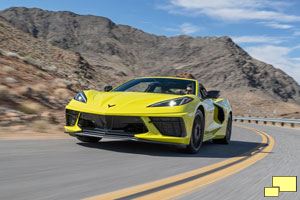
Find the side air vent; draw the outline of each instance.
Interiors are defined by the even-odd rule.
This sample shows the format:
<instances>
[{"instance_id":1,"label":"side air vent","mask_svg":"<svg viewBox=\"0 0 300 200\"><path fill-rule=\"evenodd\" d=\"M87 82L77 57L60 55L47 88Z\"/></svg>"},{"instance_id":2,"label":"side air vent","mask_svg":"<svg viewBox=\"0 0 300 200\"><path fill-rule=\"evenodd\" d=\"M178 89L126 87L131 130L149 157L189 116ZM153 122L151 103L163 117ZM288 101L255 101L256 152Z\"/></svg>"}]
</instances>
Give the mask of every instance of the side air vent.
<instances>
[{"instance_id":1,"label":"side air vent","mask_svg":"<svg viewBox=\"0 0 300 200\"><path fill-rule=\"evenodd\" d=\"M225 115L224 111L220 106L216 105L215 106L215 113L214 114L217 119L220 123L223 123L225 119Z\"/></svg>"},{"instance_id":2,"label":"side air vent","mask_svg":"<svg viewBox=\"0 0 300 200\"><path fill-rule=\"evenodd\" d=\"M78 116L79 112L67 109L66 110L66 126L74 126L76 123Z\"/></svg>"}]
</instances>

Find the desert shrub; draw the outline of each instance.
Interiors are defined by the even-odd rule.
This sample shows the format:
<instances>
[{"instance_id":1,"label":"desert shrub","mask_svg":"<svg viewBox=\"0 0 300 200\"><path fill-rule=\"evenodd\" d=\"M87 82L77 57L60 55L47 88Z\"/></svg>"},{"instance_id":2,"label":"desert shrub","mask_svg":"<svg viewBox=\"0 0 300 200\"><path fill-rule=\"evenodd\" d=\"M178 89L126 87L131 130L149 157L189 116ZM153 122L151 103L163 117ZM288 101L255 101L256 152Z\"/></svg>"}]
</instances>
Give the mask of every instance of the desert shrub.
<instances>
[{"instance_id":1,"label":"desert shrub","mask_svg":"<svg viewBox=\"0 0 300 200\"><path fill-rule=\"evenodd\" d=\"M2 49L0 49L0 55L5 55L5 51Z\"/></svg>"},{"instance_id":2,"label":"desert shrub","mask_svg":"<svg viewBox=\"0 0 300 200\"><path fill-rule=\"evenodd\" d=\"M71 95L69 91L70 90L68 90L64 88L59 88L55 90L54 93L55 96L60 99L65 99L70 98L70 94Z\"/></svg>"},{"instance_id":3,"label":"desert shrub","mask_svg":"<svg viewBox=\"0 0 300 200\"><path fill-rule=\"evenodd\" d=\"M55 78L56 87L60 87L58 88L65 87L70 87L75 84L76 84L76 81L72 81L64 79L57 78L56 80Z\"/></svg>"},{"instance_id":4,"label":"desert shrub","mask_svg":"<svg viewBox=\"0 0 300 200\"><path fill-rule=\"evenodd\" d=\"M43 92L47 90L47 86L41 83L38 84L33 86L32 88L34 92L39 93Z\"/></svg>"},{"instance_id":5,"label":"desert shrub","mask_svg":"<svg viewBox=\"0 0 300 200\"><path fill-rule=\"evenodd\" d=\"M0 95L7 95L9 92L9 88L8 87L4 85L0 85Z\"/></svg>"},{"instance_id":6,"label":"desert shrub","mask_svg":"<svg viewBox=\"0 0 300 200\"><path fill-rule=\"evenodd\" d=\"M11 52L6 52L6 55L5 56L16 59L21 59L21 58L17 53Z\"/></svg>"},{"instance_id":7,"label":"desert shrub","mask_svg":"<svg viewBox=\"0 0 300 200\"><path fill-rule=\"evenodd\" d=\"M43 65L41 61L33 59L29 56L25 56L27 57L23 57L21 58L24 63L34 66L40 69L42 69L42 65Z\"/></svg>"},{"instance_id":8,"label":"desert shrub","mask_svg":"<svg viewBox=\"0 0 300 200\"><path fill-rule=\"evenodd\" d=\"M20 96L23 96L31 92L29 91L32 91L32 88L27 86L22 86L20 87L14 88L15 93Z\"/></svg>"},{"instance_id":9,"label":"desert shrub","mask_svg":"<svg viewBox=\"0 0 300 200\"><path fill-rule=\"evenodd\" d=\"M43 66L43 69L50 72L56 72L57 71L57 67L54 65L49 66L47 65L48 66Z\"/></svg>"},{"instance_id":10,"label":"desert shrub","mask_svg":"<svg viewBox=\"0 0 300 200\"><path fill-rule=\"evenodd\" d=\"M41 107L38 103L32 102L30 102L26 101L28 102L23 102L19 104L19 107L18 107L21 112L28 114L37 114L41 112Z\"/></svg>"},{"instance_id":11,"label":"desert shrub","mask_svg":"<svg viewBox=\"0 0 300 200\"><path fill-rule=\"evenodd\" d=\"M21 56L19 54L12 52L7 51L2 49L0 49L0 55L1 55L13 58L17 59L21 59Z\"/></svg>"},{"instance_id":12,"label":"desert shrub","mask_svg":"<svg viewBox=\"0 0 300 200\"><path fill-rule=\"evenodd\" d=\"M14 68L6 65L4 66L3 66L1 70L3 70L5 72L10 73L14 71L15 71Z\"/></svg>"},{"instance_id":13,"label":"desert shrub","mask_svg":"<svg viewBox=\"0 0 300 200\"><path fill-rule=\"evenodd\" d=\"M37 73L37 77L38 76L42 78L44 78L44 73L40 71L38 71Z\"/></svg>"},{"instance_id":14,"label":"desert shrub","mask_svg":"<svg viewBox=\"0 0 300 200\"><path fill-rule=\"evenodd\" d=\"M33 121L32 124L32 128L37 131L40 132L47 132L49 128L49 126L50 126L48 121L44 120L35 120L37 121Z\"/></svg>"}]
</instances>

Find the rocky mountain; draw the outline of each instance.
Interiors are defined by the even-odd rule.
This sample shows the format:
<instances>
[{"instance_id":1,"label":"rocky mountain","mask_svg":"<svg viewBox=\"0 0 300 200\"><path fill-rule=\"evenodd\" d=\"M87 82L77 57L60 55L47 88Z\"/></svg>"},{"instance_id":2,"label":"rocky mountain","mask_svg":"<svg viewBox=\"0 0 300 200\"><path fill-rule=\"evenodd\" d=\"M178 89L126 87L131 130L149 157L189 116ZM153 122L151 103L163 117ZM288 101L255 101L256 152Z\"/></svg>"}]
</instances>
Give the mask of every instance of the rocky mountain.
<instances>
[{"instance_id":1,"label":"rocky mountain","mask_svg":"<svg viewBox=\"0 0 300 200\"><path fill-rule=\"evenodd\" d=\"M282 114L292 113L300 103L300 86L289 76L282 71L272 66L254 59L228 37L190 37L182 35L174 37L156 36L128 26L116 24L107 18L89 15L80 15L70 12L53 12L34 8L15 7L0 11L0 15L16 27L35 38L40 42L46 42L62 49L79 53L81 58L89 64L90 75L74 76L76 66L72 66L71 75L67 73L65 75L74 80L82 81L88 81L87 86L102 90L104 84L116 84L133 77L148 76L171 76L183 72L188 72L192 74L209 88L221 89L225 95L229 97L237 114L267 115L271 113ZM86 72L82 68L81 73Z\"/></svg>"}]
</instances>

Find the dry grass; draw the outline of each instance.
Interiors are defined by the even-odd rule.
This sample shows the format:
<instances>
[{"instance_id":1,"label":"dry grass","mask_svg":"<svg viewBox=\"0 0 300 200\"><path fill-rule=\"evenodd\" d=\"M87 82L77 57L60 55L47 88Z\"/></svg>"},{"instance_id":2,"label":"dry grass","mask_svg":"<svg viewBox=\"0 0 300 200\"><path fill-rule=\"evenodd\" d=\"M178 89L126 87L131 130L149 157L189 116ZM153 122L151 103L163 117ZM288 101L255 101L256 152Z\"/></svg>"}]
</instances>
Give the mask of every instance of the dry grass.
<instances>
[{"instance_id":1,"label":"dry grass","mask_svg":"<svg viewBox=\"0 0 300 200\"><path fill-rule=\"evenodd\" d=\"M66 84L62 82L58 82L57 84L56 82L56 87L59 88L67 88L67 85Z\"/></svg>"},{"instance_id":2,"label":"dry grass","mask_svg":"<svg viewBox=\"0 0 300 200\"><path fill-rule=\"evenodd\" d=\"M56 72L57 71L57 67L54 65L50 65L52 66L43 66L43 69L50 72Z\"/></svg>"},{"instance_id":3,"label":"dry grass","mask_svg":"<svg viewBox=\"0 0 300 200\"><path fill-rule=\"evenodd\" d=\"M43 91L47 90L47 86L41 83L34 85L32 88L34 92L39 93L43 92Z\"/></svg>"},{"instance_id":4,"label":"dry grass","mask_svg":"<svg viewBox=\"0 0 300 200\"><path fill-rule=\"evenodd\" d=\"M23 96L24 95L30 90L30 87L25 86L21 86L21 87L14 88L15 91L17 95Z\"/></svg>"},{"instance_id":5,"label":"dry grass","mask_svg":"<svg viewBox=\"0 0 300 200\"><path fill-rule=\"evenodd\" d=\"M15 71L16 70L12 67L6 65L2 67L1 70L3 70L3 71L8 73L9 74Z\"/></svg>"},{"instance_id":6,"label":"dry grass","mask_svg":"<svg viewBox=\"0 0 300 200\"><path fill-rule=\"evenodd\" d=\"M21 59L21 56L20 58L19 54L13 52L3 51L2 55L12 58L17 59Z\"/></svg>"},{"instance_id":7,"label":"dry grass","mask_svg":"<svg viewBox=\"0 0 300 200\"><path fill-rule=\"evenodd\" d=\"M26 113L27 114L37 114L41 112L42 107L37 103L33 102L30 102L26 101L28 102L23 102L19 105L18 109L22 112Z\"/></svg>"},{"instance_id":8,"label":"dry grass","mask_svg":"<svg viewBox=\"0 0 300 200\"><path fill-rule=\"evenodd\" d=\"M24 63L34 66L40 69L42 69L42 65L43 65L41 61L39 60L32 59L31 57L22 57L21 60L23 60Z\"/></svg>"},{"instance_id":9,"label":"dry grass","mask_svg":"<svg viewBox=\"0 0 300 200\"><path fill-rule=\"evenodd\" d=\"M34 131L39 132L47 132L51 129L48 121L44 120L35 120L37 121L33 121L31 125L31 127L32 127Z\"/></svg>"},{"instance_id":10,"label":"dry grass","mask_svg":"<svg viewBox=\"0 0 300 200\"><path fill-rule=\"evenodd\" d=\"M54 95L60 99L66 99L70 98L71 94L70 94L69 90L68 90L64 88L58 88L60 89L56 89L54 92Z\"/></svg>"},{"instance_id":11,"label":"dry grass","mask_svg":"<svg viewBox=\"0 0 300 200\"><path fill-rule=\"evenodd\" d=\"M0 95L7 95L9 92L9 88L8 87L4 85L0 85Z\"/></svg>"}]
</instances>

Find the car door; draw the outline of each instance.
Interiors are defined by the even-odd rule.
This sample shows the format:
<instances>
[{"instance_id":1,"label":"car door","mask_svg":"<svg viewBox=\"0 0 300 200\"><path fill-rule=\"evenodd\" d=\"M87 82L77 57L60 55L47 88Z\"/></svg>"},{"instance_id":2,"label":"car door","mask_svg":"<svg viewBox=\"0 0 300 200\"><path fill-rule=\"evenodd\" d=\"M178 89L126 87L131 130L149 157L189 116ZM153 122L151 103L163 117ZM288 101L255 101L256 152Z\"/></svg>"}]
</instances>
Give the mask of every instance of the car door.
<instances>
[{"instance_id":1,"label":"car door","mask_svg":"<svg viewBox=\"0 0 300 200\"><path fill-rule=\"evenodd\" d=\"M207 92L203 85L199 84L199 94L203 105L205 110L205 134L206 134L208 138L210 134L215 129L214 126L214 113L215 107L213 103L213 100L209 98L205 98L207 97Z\"/></svg>"}]
</instances>

